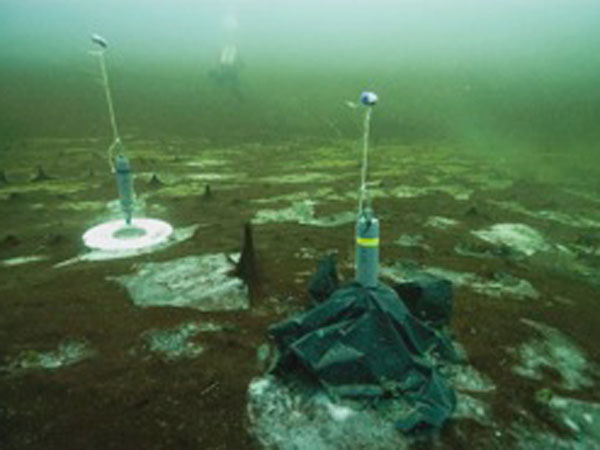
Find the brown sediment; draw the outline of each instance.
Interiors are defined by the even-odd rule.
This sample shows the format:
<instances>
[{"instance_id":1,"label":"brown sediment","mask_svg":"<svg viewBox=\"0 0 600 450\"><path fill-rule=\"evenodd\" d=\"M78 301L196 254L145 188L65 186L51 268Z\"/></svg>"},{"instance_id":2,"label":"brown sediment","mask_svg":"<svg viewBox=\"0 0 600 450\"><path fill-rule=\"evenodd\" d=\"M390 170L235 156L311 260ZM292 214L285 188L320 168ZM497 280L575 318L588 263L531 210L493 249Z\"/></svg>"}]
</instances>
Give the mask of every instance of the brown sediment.
<instances>
[{"instance_id":1,"label":"brown sediment","mask_svg":"<svg viewBox=\"0 0 600 450\"><path fill-rule=\"evenodd\" d=\"M64 234L60 233L52 233L45 236L44 241L45 245L48 246L55 246L63 244L68 241L68 239Z\"/></svg>"},{"instance_id":2,"label":"brown sediment","mask_svg":"<svg viewBox=\"0 0 600 450\"><path fill-rule=\"evenodd\" d=\"M328 174L348 176L321 183L265 184L260 177L305 171L299 168L319 158L314 146L305 146L295 153L284 147L268 149L271 158L255 163L265 148L230 148L221 156L218 149L211 150L233 172L247 172L247 180L232 187L228 181L210 182L220 201L202 202L199 209L199 185L195 195L163 198L159 189L146 202L164 207L164 218L177 227L201 224L193 239L163 251L130 259L78 264L55 270L52 265L81 252L81 234L100 218L85 211L60 210L61 201L54 194L37 190L0 203L3 240L0 245L10 257L36 254L42 247L51 259L35 266L0 267L0 355L10 360L26 350L51 351L66 337L87 339L96 355L73 366L47 371L39 370L0 378L2 448L62 449L141 448L257 448L246 428L246 393L249 381L260 374L256 361L256 348L266 341L266 327L310 305L306 289L319 257L335 249L342 278L352 278L354 223L331 228L286 223L248 224L259 209L289 207L292 202L282 199L266 205L255 201L305 191L315 202L315 217L356 210L355 199L344 194L355 191L355 167L329 168ZM484 426L472 420L452 420L443 430L437 448L516 448L516 440L508 431L516 423L564 435L564 430L534 395L544 387L562 395L599 402L599 390L561 391L556 371L544 371L541 381L529 380L512 372L519 358L512 350L538 334L520 321L523 317L558 328L588 354L590 362L600 362L600 332L597 299L598 280L592 276L555 265L552 256L536 260L488 252L488 244L468 238L470 231L500 222L529 224L554 241L592 247L600 241L598 229L577 229L493 207L487 200L516 198L528 208L544 207L538 198L554 197L554 206L572 214L590 213L594 206L561 193L557 185L517 183L501 192L475 188L471 201L459 201L442 191L413 198L394 198L390 193L399 184L420 186L426 174L443 166L444 160L437 152L424 150L407 173L383 175L385 198L374 198L373 205L381 221L381 264L389 265L402 260L413 260L418 264L477 274L484 278L502 271L527 280L541 293L539 299L491 298L464 287L456 288L451 333L466 349L470 364L493 381L497 390L477 395L491 406L493 426ZM129 274L137 262L164 261L200 253L226 252L240 248L240 223L244 223L242 253L235 272L251 286L252 304L249 311L205 313L185 308L158 307L141 309L133 305L126 290L106 277ZM133 352L146 330L171 328L190 321L210 321L233 325L222 332L199 334L192 339L207 349L197 358L166 362L149 354L142 358ZM71 196L70 201L114 199L114 181L108 177ZM372 170L402 165L406 152L392 148L374 153ZM404 233L420 234L433 251L393 244ZM459 224L444 231L424 226L431 215L458 219ZM454 247L465 240L482 249L483 257L458 255ZM191 169L175 160L166 162L164 170L184 177ZM344 147L331 149L331 158L352 159ZM600 272L600 256L589 254L584 262ZM329 187L337 200L315 194L321 187ZM41 153L34 146L26 147L32 161L39 160ZM480 174L488 170L465 158ZM196 157L192 145L182 160ZM2 162L10 174L19 167ZM53 157L52 148L44 149L46 157ZM430 442L415 447L431 448Z\"/></svg>"},{"instance_id":3,"label":"brown sediment","mask_svg":"<svg viewBox=\"0 0 600 450\"><path fill-rule=\"evenodd\" d=\"M8 249L13 248L17 246L21 243L19 238L16 235L12 234L7 234L0 242L0 249Z\"/></svg>"}]
</instances>

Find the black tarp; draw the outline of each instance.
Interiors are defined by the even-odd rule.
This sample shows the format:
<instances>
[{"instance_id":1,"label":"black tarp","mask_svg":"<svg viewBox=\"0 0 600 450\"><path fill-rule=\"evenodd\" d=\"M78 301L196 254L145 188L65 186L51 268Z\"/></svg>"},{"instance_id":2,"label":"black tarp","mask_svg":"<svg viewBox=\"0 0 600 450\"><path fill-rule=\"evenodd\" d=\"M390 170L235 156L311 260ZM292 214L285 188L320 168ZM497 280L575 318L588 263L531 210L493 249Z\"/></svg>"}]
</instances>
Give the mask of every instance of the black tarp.
<instances>
[{"instance_id":1,"label":"black tarp","mask_svg":"<svg viewBox=\"0 0 600 450\"><path fill-rule=\"evenodd\" d=\"M273 372L283 377L294 377L301 376L321 385L333 396L369 399L396 399L407 403L409 413L397 418L397 425L401 430L408 431L427 426L440 427L455 409L455 393L437 370L433 361L440 358L455 358L450 341L438 332L412 315L393 289L381 283L375 288L364 288L355 282L334 291L332 295L308 311L272 326L269 332L279 348L280 356Z\"/></svg>"},{"instance_id":2,"label":"black tarp","mask_svg":"<svg viewBox=\"0 0 600 450\"><path fill-rule=\"evenodd\" d=\"M412 314L426 323L436 328L441 326L448 325L452 314L453 298L452 284L449 280L441 278L425 272L416 272L411 279L403 282L392 284L394 290L404 302Z\"/></svg>"}]
</instances>

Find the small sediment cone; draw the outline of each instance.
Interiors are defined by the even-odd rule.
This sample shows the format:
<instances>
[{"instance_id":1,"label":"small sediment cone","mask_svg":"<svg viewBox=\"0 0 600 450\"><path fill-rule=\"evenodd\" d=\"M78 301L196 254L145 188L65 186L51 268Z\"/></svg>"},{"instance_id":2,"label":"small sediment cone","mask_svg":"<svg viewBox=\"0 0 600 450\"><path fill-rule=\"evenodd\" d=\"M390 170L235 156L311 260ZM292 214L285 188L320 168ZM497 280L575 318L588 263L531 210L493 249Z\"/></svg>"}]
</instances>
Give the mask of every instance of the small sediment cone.
<instances>
[{"instance_id":1,"label":"small sediment cone","mask_svg":"<svg viewBox=\"0 0 600 450\"><path fill-rule=\"evenodd\" d=\"M476 216L480 214L479 210L476 205L472 205L465 211L465 215L470 216Z\"/></svg>"},{"instance_id":2,"label":"small sediment cone","mask_svg":"<svg viewBox=\"0 0 600 450\"><path fill-rule=\"evenodd\" d=\"M259 275L256 260L256 255L253 240L253 234L251 224L248 222L244 224L243 240L241 254L239 261L237 263L233 274L243 280L248 287L251 300L254 296L259 286Z\"/></svg>"},{"instance_id":3,"label":"small sediment cone","mask_svg":"<svg viewBox=\"0 0 600 450\"><path fill-rule=\"evenodd\" d=\"M21 241L20 240L17 236L12 234L7 234L0 242L0 249L6 249L13 248L19 245L20 245Z\"/></svg>"},{"instance_id":4,"label":"small sediment cone","mask_svg":"<svg viewBox=\"0 0 600 450\"><path fill-rule=\"evenodd\" d=\"M45 181L53 179L53 178L47 175L44 170L42 166L38 166L38 171L31 181L34 182L38 182Z\"/></svg>"},{"instance_id":5,"label":"small sediment cone","mask_svg":"<svg viewBox=\"0 0 600 450\"><path fill-rule=\"evenodd\" d=\"M152 188L159 188L163 186L164 186L164 184L159 178L156 173L153 173L152 176L148 182L148 185Z\"/></svg>"},{"instance_id":6,"label":"small sediment cone","mask_svg":"<svg viewBox=\"0 0 600 450\"><path fill-rule=\"evenodd\" d=\"M46 246L55 246L60 245L68 241L68 240L64 234L56 233L52 233L47 235L46 235L44 239L44 242Z\"/></svg>"},{"instance_id":7,"label":"small sediment cone","mask_svg":"<svg viewBox=\"0 0 600 450\"><path fill-rule=\"evenodd\" d=\"M202 196L203 199L210 199L214 196L213 195L211 188L209 184L206 184L204 190L204 192Z\"/></svg>"}]
</instances>

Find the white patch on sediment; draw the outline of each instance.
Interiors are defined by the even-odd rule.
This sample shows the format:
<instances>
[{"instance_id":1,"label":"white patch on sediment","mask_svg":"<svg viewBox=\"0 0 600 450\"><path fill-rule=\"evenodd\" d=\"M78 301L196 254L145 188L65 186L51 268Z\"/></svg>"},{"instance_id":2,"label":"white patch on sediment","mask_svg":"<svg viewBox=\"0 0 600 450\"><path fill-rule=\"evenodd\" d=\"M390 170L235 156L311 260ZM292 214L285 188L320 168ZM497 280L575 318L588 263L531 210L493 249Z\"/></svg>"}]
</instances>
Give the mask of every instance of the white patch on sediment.
<instances>
[{"instance_id":1,"label":"white patch on sediment","mask_svg":"<svg viewBox=\"0 0 600 450\"><path fill-rule=\"evenodd\" d=\"M486 376L476 370L473 366L466 364L451 364L441 370L441 371L449 380L455 389L462 391L480 393L486 393L494 391L496 388L495 384Z\"/></svg>"},{"instance_id":2,"label":"white patch on sediment","mask_svg":"<svg viewBox=\"0 0 600 450\"><path fill-rule=\"evenodd\" d=\"M49 257L45 255L33 255L29 256L16 257L7 259L0 261L0 266L8 267L26 264L44 261L48 259Z\"/></svg>"},{"instance_id":3,"label":"white patch on sediment","mask_svg":"<svg viewBox=\"0 0 600 450\"><path fill-rule=\"evenodd\" d=\"M501 223L484 230L472 231L473 234L481 239L496 245L503 245L527 256L530 256L539 251L550 251L552 247L538 231L527 225L515 223Z\"/></svg>"},{"instance_id":4,"label":"white patch on sediment","mask_svg":"<svg viewBox=\"0 0 600 450\"><path fill-rule=\"evenodd\" d=\"M189 322L170 329L155 329L146 331L142 334L143 344L143 350L153 353L168 361L172 360L197 357L204 352L205 348L203 345L192 341L193 338L202 333L223 331L225 326L211 322Z\"/></svg>"},{"instance_id":5,"label":"white patch on sediment","mask_svg":"<svg viewBox=\"0 0 600 450\"><path fill-rule=\"evenodd\" d=\"M484 425L490 425L492 422L492 418L491 407L485 401L460 391L456 393L456 398L457 402L455 411L452 417L454 419L469 419L474 420Z\"/></svg>"},{"instance_id":6,"label":"white patch on sediment","mask_svg":"<svg viewBox=\"0 0 600 450\"><path fill-rule=\"evenodd\" d=\"M458 286L464 286L469 288L476 292L490 297L499 298L506 296L510 296L519 299L535 299L539 298L539 294L529 281L515 277L508 273L496 273L492 279L485 279L473 273L467 272L458 272L436 267L424 267L417 270L422 271L447 279ZM380 270L381 275L397 282L409 281L417 269L413 267L405 267L401 264L397 264L392 266L382 266Z\"/></svg>"},{"instance_id":7,"label":"white patch on sediment","mask_svg":"<svg viewBox=\"0 0 600 450\"><path fill-rule=\"evenodd\" d=\"M9 373L18 374L26 371L39 369L48 370L55 370L75 364L90 357L94 354L87 341L83 340L65 340L59 344L56 350L43 352L32 350L27 350L22 352L9 362L3 369Z\"/></svg>"},{"instance_id":8,"label":"white patch on sediment","mask_svg":"<svg viewBox=\"0 0 600 450\"><path fill-rule=\"evenodd\" d=\"M430 216L425 223L425 226L427 226L444 230L455 226L459 224L459 221L450 218L439 216Z\"/></svg>"},{"instance_id":9,"label":"white patch on sediment","mask_svg":"<svg viewBox=\"0 0 600 450\"><path fill-rule=\"evenodd\" d=\"M361 407L358 402L331 400L323 393L308 394L294 389L270 376L252 380L248 390L248 404L247 408L251 432L263 447L281 450L326 450L348 448L359 448L399 450L408 448L409 440L396 430L392 417L368 407Z\"/></svg>"},{"instance_id":10,"label":"white patch on sediment","mask_svg":"<svg viewBox=\"0 0 600 450\"><path fill-rule=\"evenodd\" d=\"M270 176L261 178L260 181L265 183L282 184L292 184L315 183L320 183L332 181L339 177L329 173L319 172L309 172L301 174L290 174Z\"/></svg>"},{"instance_id":11,"label":"white patch on sediment","mask_svg":"<svg viewBox=\"0 0 600 450\"><path fill-rule=\"evenodd\" d=\"M588 363L589 359L587 355L560 331L547 325L529 320L524 319L520 321L535 329L542 337L533 339L520 345L516 351L521 360L519 364L513 368L514 372L524 377L539 380L543 379L542 368L546 367L558 371L562 378L561 387L568 390L574 390L592 386L593 382L588 373L593 369Z\"/></svg>"},{"instance_id":12,"label":"white patch on sediment","mask_svg":"<svg viewBox=\"0 0 600 450\"><path fill-rule=\"evenodd\" d=\"M413 235L407 234L402 234L394 243L402 247L409 248L422 248L423 250L430 251L432 250L430 246L426 244L422 235L418 234Z\"/></svg>"},{"instance_id":13,"label":"white patch on sediment","mask_svg":"<svg viewBox=\"0 0 600 450\"><path fill-rule=\"evenodd\" d=\"M273 378L265 377L263 378L257 378L252 380L249 386L249 393L251 397L255 397L260 396L265 394L273 382Z\"/></svg>"},{"instance_id":14,"label":"white patch on sediment","mask_svg":"<svg viewBox=\"0 0 600 450\"><path fill-rule=\"evenodd\" d=\"M600 220L592 219L583 216L579 214L576 216L561 212L546 210L533 211L527 209L523 206L515 202L507 201L502 201L488 200L488 202L503 209L539 219L547 220L577 228L600 228Z\"/></svg>"},{"instance_id":15,"label":"white patch on sediment","mask_svg":"<svg viewBox=\"0 0 600 450\"><path fill-rule=\"evenodd\" d=\"M344 421L355 414L354 410L346 406L341 405L337 405L328 401L325 404L325 405L331 417L336 421Z\"/></svg>"},{"instance_id":16,"label":"white patch on sediment","mask_svg":"<svg viewBox=\"0 0 600 450\"><path fill-rule=\"evenodd\" d=\"M600 448L600 428L596 425L600 420L600 404L571 398L552 395L546 406L551 412L553 419L572 430L569 436L559 436L541 426L535 427L536 423L532 417L533 423L526 428L522 423L518 422L513 425L510 431L517 441L517 448L526 449L563 449L584 450Z\"/></svg>"},{"instance_id":17,"label":"white patch on sediment","mask_svg":"<svg viewBox=\"0 0 600 450\"><path fill-rule=\"evenodd\" d=\"M463 186L455 185L438 185L423 187L404 185L396 187L392 192L392 195L398 198L413 198L420 197L434 193L445 193L458 201L464 201L469 200L473 192L472 190Z\"/></svg>"},{"instance_id":18,"label":"white patch on sediment","mask_svg":"<svg viewBox=\"0 0 600 450\"><path fill-rule=\"evenodd\" d=\"M276 222L295 222L304 225L311 225L321 227L334 227L349 223L356 221L356 211L350 211L316 218L314 208L317 203L313 200L295 201L290 207L279 209L266 209L258 211L252 221L255 224L262 224Z\"/></svg>"},{"instance_id":19,"label":"white patch on sediment","mask_svg":"<svg viewBox=\"0 0 600 450\"><path fill-rule=\"evenodd\" d=\"M241 279L230 275L235 267L232 261L224 254L209 254L198 256L190 256L162 263L145 263L136 265L137 272L133 274L110 278L124 285L128 290L134 304L141 307L158 306L187 307L205 311L222 311L248 309L249 305L248 289Z\"/></svg>"}]
</instances>

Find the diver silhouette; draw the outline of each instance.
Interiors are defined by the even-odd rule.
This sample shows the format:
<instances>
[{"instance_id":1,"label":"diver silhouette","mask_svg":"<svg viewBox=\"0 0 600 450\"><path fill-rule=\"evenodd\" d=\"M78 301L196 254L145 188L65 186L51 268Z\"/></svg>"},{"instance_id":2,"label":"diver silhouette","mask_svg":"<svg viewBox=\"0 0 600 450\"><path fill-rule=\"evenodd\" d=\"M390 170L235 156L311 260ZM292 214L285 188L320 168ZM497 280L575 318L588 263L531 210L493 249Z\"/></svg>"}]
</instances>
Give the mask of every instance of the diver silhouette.
<instances>
[{"instance_id":1,"label":"diver silhouette","mask_svg":"<svg viewBox=\"0 0 600 450\"><path fill-rule=\"evenodd\" d=\"M210 70L208 74L211 79L221 86L228 89L236 99L243 102L244 96L241 88L240 77L240 73L243 67L243 65L238 56L238 50L236 44L227 44L222 48L217 67Z\"/></svg>"}]
</instances>

